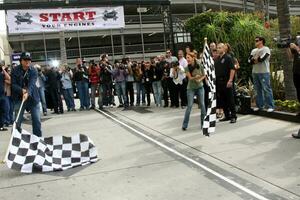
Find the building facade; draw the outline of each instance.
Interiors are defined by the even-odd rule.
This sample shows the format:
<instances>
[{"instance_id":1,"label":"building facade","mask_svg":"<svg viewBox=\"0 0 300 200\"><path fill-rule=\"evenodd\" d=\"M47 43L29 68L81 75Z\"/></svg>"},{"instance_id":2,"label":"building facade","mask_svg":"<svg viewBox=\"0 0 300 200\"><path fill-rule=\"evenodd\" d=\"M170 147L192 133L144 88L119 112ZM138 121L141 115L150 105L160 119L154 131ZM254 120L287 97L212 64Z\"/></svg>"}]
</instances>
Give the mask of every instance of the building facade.
<instances>
[{"instance_id":1,"label":"building facade","mask_svg":"<svg viewBox=\"0 0 300 200\"><path fill-rule=\"evenodd\" d=\"M153 0L149 1L145 0L105 1L92 1L86 0L82 1L72 0L39 0L32 1L28 0L5 0L0 3L0 9L8 10L10 9L67 7L106 6L123 5L125 13L125 28L118 29L64 32L63 36L59 33L8 34L7 38L10 45L12 53L24 51L28 51L32 53L33 61L45 64L52 60L61 60L61 43L63 39L66 47L66 52L68 63L74 63L75 58L82 57L89 59L98 59L100 54L107 53L110 55L112 60L121 58L126 56L137 59L153 56L165 51L168 48L174 49L178 45L190 42L190 35L184 31L183 24L184 20L198 13L204 12L210 9L214 11L222 10L231 11L241 11L248 12L254 9L253 1L239 0L159 0L161 1ZM300 14L300 5L298 6L296 1L291 1L291 14L296 15ZM276 13L275 1L271 0L268 9L271 15Z\"/></svg>"}]
</instances>

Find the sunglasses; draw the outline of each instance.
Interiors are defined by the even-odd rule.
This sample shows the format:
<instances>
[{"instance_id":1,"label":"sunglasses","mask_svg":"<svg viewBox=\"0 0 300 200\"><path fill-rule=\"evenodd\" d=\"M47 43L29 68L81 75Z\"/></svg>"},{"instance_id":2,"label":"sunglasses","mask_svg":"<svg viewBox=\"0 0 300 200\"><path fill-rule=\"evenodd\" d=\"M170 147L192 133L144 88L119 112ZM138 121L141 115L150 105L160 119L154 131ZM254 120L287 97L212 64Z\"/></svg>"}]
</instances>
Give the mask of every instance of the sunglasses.
<instances>
[{"instance_id":1,"label":"sunglasses","mask_svg":"<svg viewBox=\"0 0 300 200\"><path fill-rule=\"evenodd\" d=\"M256 39L255 42L259 42L261 40Z\"/></svg>"}]
</instances>

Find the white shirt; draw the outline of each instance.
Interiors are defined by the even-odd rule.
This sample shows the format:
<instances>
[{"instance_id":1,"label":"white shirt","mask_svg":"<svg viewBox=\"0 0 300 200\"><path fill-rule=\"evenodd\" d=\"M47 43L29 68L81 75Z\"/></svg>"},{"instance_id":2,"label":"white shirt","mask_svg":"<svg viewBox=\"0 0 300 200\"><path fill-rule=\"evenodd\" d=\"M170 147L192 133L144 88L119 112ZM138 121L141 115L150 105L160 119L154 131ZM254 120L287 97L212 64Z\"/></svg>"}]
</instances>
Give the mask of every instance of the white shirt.
<instances>
[{"instance_id":1,"label":"white shirt","mask_svg":"<svg viewBox=\"0 0 300 200\"><path fill-rule=\"evenodd\" d=\"M179 84L182 85L183 83L183 81L186 77L185 71L183 66L180 65L179 68L179 70L176 74L176 71L174 76L173 72L174 70L172 67L170 70L170 77L173 78L173 82L177 85Z\"/></svg>"},{"instance_id":2,"label":"white shirt","mask_svg":"<svg viewBox=\"0 0 300 200\"><path fill-rule=\"evenodd\" d=\"M187 60L183 57L179 60L179 64L184 68L185 68L189 65L188 64Z\"/></svg>"}]
</instances>

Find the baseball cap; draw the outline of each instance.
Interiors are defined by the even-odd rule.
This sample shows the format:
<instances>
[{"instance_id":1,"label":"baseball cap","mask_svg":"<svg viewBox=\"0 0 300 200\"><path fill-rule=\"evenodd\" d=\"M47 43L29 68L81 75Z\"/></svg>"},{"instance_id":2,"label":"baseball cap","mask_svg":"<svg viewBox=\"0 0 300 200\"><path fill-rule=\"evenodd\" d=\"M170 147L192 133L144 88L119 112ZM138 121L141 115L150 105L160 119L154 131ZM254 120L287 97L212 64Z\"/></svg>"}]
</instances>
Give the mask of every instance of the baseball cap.
<instances>
[{"instance_id":1,"label":"baseball cap","mask_svg":"<svg viewBox=\"0 0 300 200\"><path fill-rule=\"evenodd\" d=\"M22 52L21 57L20 55L20 60L23 60L21 59L26 60L33 60L31 58L31 54L28 52Z\"/></svg>"}]
</instances>

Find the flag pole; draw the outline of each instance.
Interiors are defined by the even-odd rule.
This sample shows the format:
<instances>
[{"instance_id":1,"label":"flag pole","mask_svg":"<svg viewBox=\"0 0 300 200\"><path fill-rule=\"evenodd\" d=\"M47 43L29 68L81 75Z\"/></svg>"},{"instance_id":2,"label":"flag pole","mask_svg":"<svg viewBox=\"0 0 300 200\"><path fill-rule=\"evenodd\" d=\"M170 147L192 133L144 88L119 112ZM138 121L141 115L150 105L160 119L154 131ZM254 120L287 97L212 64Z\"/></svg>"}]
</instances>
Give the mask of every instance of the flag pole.
<instances>
[{"instance_id":1,"label":"flag pole","mask_svg":"<svg viewBox=\"0 0 300 200\"><path fill-rule=\"evenodd\" d=\"M12 143L13 136L13 132L16 127L16 123L18 120L19 119L21 110L23 107L25 100L22 100L22 103L21 103L17 117L13 125L11 133L10 142L9 141L8 146L4 157L1 161L0 164L5 164L6 162L7 156L8 158L10 144Z\"/></svg>"}]
</instances>

